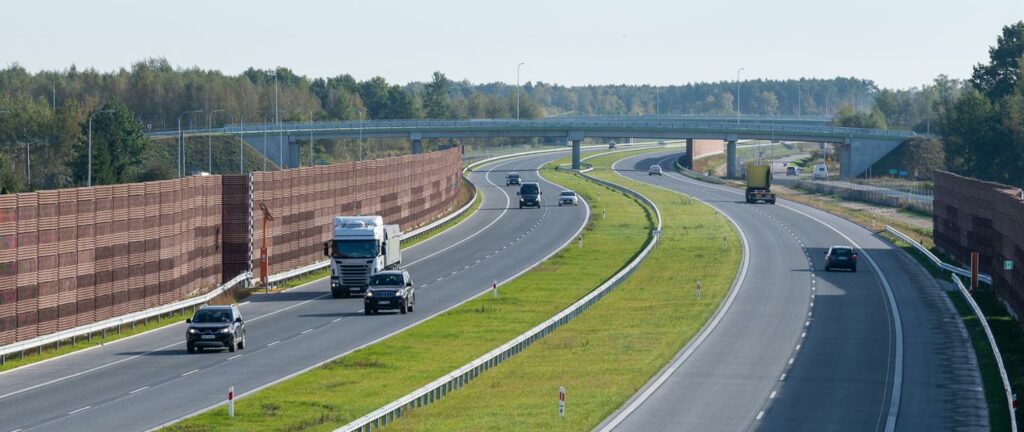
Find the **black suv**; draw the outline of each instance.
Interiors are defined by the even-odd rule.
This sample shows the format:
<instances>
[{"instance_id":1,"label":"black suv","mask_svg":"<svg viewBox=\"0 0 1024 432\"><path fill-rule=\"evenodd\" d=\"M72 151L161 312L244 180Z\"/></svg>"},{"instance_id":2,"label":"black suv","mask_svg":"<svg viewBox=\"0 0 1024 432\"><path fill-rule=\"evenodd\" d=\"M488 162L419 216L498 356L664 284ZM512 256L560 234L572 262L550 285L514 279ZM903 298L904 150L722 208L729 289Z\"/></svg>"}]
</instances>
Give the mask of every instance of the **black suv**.
<instances>
[{"instance_id":1,"label":"black suv","mask_svg":"<svg viewBox=\"0 0 1024 432\"><path fill-rule=\"evenodd\" d=\"M204 305L196 312L192 318L185 320L189 325L186 335L187 353L193 353L197 350L201 351L205 348L227 348L231 353L238 349L244 349L245 343L245 335L244 322L236 305L224 306L208 306Z\"/></svg>"},{"instance_id":2,"label":"black suv","mask_svg":"<svg viewBox=\"0 0 1024 432\"><path fill-rule=\"evenodd\" d=\"M837 268L848 269L854 272L857 272L857 255L853 248L849 246L832 246L829 250L825 252L825 270L830 271Z\"/></svg>"},{"instance_id":3,"label":"black suv","mask_svg":"<svg viewBox=\"0 0 1024 432\"><path fill-rule=\"evenodd\" d=\"M541 208L541 199L542 191L540 190L539 183L535 182L525 182L521 184L520 189L517 193L519 197L519 208L528 207L532 207Z\"/></svg>"},{"instance_id":4,"label":"black suv","mask_svg":"<svg viewBox=\"0 0 1024 432\"><path fill-rule=\"evenodd\" d=\"M364 297L364 314L371 315L385 309L398 309L402 315L413 311L416 302L414 285L408 271L393 270L380 272L370 277L368 289Z\"/></svg>"},{"instance_id":5,"label":"black suv","mask_svg":"<svg viewBox=\"0 0 1024 432\"><path fill-rule=\"evenodd\" d=\"M521 178L519 174L514 172L513 172L506 175L506 186L513 185L521 185Z\"/></svg>"}]
</instances>

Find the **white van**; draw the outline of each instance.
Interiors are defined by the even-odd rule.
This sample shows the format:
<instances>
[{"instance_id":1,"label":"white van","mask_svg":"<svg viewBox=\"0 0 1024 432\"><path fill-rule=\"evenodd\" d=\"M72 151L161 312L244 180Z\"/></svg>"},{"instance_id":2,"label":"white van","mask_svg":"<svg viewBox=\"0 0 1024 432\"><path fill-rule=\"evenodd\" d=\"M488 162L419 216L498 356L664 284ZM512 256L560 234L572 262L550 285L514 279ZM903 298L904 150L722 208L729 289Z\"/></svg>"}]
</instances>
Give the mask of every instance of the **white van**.
<instances>
[{"instance_id":1,"label":"white van","mask_svg":"<svg viewBox=\"0 0 1024 432\"><path fill-rule=\"evenodd\" d=\"M818 180L822 180L827 179L828 175L827 165L823 164L817 164L813 166L813 171L812 175L813 179Z\"/></svg>"}]
</instances>

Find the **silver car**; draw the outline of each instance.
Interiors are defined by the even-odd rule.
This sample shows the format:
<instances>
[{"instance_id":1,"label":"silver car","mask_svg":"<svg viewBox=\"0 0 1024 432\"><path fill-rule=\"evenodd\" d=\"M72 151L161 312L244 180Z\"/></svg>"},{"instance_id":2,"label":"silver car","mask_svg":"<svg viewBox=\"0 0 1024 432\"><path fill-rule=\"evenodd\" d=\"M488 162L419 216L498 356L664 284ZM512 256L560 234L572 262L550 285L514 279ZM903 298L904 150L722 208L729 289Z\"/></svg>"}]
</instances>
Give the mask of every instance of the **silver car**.
<instances>
[{"instance_id":1,"label":"silver car","mask_svg":"<svg viewBox=\"0 0 1024 432\"><path fill-rule=\"evenodd\" d=\"M662 167L659 165L651 165L649 169L649 175L662 175L663 171L662 172Z\"/></svg>"},{"instance_id":2,"label":"silver car","mask_svg":"<svg viewBox=\"0 0 1024 432\"><path fill-rule=\"evenodd\" d=\"M574 191L568 190L563 190L560 194L558 200L558 206L569 205L578 206L578 195Z\"/></svg>"}]
</instances>

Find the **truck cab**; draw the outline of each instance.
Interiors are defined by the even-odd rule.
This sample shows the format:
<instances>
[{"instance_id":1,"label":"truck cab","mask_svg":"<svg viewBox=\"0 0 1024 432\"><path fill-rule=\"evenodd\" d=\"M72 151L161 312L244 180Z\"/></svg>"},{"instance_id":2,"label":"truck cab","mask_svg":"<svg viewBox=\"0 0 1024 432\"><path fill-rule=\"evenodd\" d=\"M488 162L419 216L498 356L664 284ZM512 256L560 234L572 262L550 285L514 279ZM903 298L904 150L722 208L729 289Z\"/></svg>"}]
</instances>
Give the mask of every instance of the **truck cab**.
<instances>
[{"instance_id":1,"label":"truck cab","mask_svg":"<svg viewBox=\"0 0 1024 432\"><path fill-rule=\"evenodd\" d=\"M401 258L400 241L401 235L399 225L384 225L382 216L336 216L332 222L332 236L330 241L323 243L324 255L329 257L331 270L331 292L333 298L346 297L353 294L364 294L369 284L369 280L373 275L386 270L396 269L400 266Z\"/></svg>"}]
</instances>

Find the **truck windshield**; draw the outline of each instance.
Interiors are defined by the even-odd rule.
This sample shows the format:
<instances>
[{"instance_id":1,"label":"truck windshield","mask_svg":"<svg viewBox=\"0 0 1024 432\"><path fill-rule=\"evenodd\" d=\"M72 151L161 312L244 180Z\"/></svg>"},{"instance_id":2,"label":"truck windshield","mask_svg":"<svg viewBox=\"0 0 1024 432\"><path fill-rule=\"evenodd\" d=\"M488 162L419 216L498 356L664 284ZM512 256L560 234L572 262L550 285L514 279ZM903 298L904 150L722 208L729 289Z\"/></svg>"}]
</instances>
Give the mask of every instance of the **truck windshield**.
<instances>
[{"instance_id":1,"label":"truck windshield","mask_svg":"<svg viewBox=\"0 0 1024 432\"><path fill-rule=\"evenodd\" d=\"M356 258L372 258L377 256L377 242L374 240L344 240L340 241L336 240L334 243L334 249L332 255L335 258L349 259Z\"/></svg>"},{"instance_id":2,"label":"truck windshield","mask_svg":"<svg viewBox=\"0 0 1024 432\"><path fill-rule=\"evenodd\" d=\"M399 286L403 284L403 276L396 274L378 274L371 277L369 285L374 286Z\"/></svg>"},{"instance_id":3,"label":"truck windshield","mask_svg":"<svg viewBox=\"0 0 1024 432\"><path fill-rule=\"evenodd\" d=\"M526 184L521 187L520 192L520 193L525 195L529 194L532 195L536 195L538 192L538 186L534 184Z\"/></svg>"}]
</instances>

